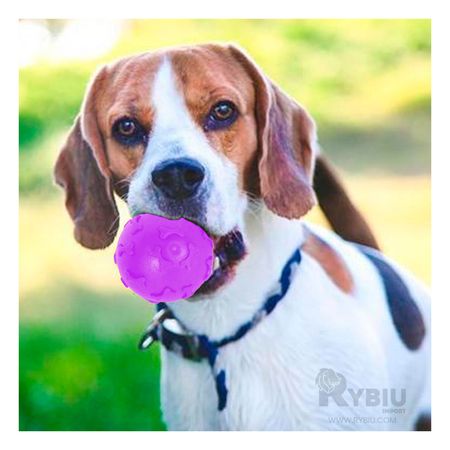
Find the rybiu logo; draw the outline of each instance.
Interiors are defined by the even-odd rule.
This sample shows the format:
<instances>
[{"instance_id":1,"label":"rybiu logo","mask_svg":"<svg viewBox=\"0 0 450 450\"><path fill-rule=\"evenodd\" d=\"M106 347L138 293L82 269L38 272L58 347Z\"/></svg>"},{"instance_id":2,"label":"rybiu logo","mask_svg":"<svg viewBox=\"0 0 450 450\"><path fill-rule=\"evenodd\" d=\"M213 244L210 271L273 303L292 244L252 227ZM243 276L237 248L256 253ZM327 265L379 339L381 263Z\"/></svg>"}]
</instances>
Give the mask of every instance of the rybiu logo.
<instances>
[{"instance_id":1,"label":"rybiu logo","mask_svg":"<svg viewBox=\"0 0 450 450\"><path fill-rule=\"evenodd\" d=\"M385 388L381 389L373 388L361 388L357 389L347 388L347 382L345 376L329 368L322 368L316 377L315 383L319 391L319 406L328 406L331 397L338 406L347 407L351 405L356 407L362 404L368 407L374 407L378 406L389 407L401 407L405 405L406 401L406 389L401 389Z\"/></svg>"}]
</instances>

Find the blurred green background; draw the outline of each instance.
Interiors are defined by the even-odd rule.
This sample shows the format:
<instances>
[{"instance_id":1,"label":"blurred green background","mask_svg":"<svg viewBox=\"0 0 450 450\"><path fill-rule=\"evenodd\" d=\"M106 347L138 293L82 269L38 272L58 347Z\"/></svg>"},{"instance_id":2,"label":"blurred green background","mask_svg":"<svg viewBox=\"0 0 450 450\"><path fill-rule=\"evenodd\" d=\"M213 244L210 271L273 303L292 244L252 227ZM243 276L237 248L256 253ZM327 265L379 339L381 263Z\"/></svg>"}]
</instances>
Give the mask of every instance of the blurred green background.
<instances>
[{"instance_id":1,"label":"blurred green background","mask_svg":"<svg viewBox=\"0 0 450 450\"><path fill-rule=\"evenodd\" d=\"M93 252L81 248L72 238L72 226L64 208L62 193L52 184L52 167L65 135L79 109L88 78L98 65L118 57L164 46L219 41L235 42L245 48L271 78L307 107L317 122L320 142L324 150L340 169L354 198L372 224L385 251L426 282L430 282L430 182L431 22L426 20L185 20L103 21L25 20L19 21L20 57L20 420L20 430L164 430L159 407L159 350L156 345L146 353L139 353L135 344L152 314L152 307L123 288L115 271L111 249ZM310 220L324 222L320 212L316 210L309 215ZM127 215L122 205L122 224Z\"/></svg>"}]
</instances>

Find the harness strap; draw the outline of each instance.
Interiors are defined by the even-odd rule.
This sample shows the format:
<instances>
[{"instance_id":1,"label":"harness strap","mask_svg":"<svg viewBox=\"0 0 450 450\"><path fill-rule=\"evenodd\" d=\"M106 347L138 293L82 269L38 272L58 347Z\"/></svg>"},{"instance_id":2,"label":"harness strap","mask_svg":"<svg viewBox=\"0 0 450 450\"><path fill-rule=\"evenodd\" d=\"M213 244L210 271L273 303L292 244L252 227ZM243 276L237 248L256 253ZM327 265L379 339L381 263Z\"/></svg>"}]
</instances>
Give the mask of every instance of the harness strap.
<instances>
[{"instance_id":1,"label":"harness strap","mask_svg":"<svg viewBox=\"0 0 450 450\"><path fill-rule=\"evenodd\" d=\"M294 270L301 262L301 251L297 248L283 268L277 285L260 309L255 313L251 319L239 327L235 333L219 340L211 340L205 335L198 335L191 332L178 321L166 304L160 302L157 306L158 313L140 340L139 347L142 351L149 347L153 342L158 341L168 350L176 353L183 357L192 361L199 361L206 360L210 366L215 382L215 386L218 397L218 410L221 411L226 407L228 390L226 384L226 374L224 370L218 370L216 363L220 348L242 338L260 322L263 318L272 313L276 306L285 296L290 286Z\"/></svg>"},{"instance_id":2,"label":"harness strap","mask_svg":"<svg viewBox=\"0 0 450 450\"><path fill-rule=\"evenodd\" d=\"M144 350L157 340L168 350L174 352L191 361L207 361L212 371L218 398L218 410L221 411L226 407L228 391L226 384L226 372L216 366L220 348L237 341L243 337L251 330L265 317L271 313L286 294L290 286L294 270L301 262L302 257L300 249L296 249L283 268L278 283L261 308L255 313L251 319L240 326L235 333L219 340L211 340L205 335L199 335L191 332L177 319L165 303L157 304L157 312L151 323L143 335L139 343L139 349ZM419 348L425 335L425 328L422 316L407 287L401 278L389 264L380 252L359 244L354 244L374 265L381 278L385 291L388 304L394 324L401 339L410 350L415 350Z\"/></svg>"}]
</instances>

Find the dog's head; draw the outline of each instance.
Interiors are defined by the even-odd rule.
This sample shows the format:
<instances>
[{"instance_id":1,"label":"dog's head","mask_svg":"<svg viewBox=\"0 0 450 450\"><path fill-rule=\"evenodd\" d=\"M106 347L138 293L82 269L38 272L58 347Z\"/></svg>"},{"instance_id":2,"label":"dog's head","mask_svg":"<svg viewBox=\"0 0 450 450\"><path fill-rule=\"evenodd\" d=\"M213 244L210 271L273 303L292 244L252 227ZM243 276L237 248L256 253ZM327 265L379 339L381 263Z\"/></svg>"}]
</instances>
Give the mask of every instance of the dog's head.
<instances>
[{"instance_id":1,"label":"dog's head","mask_svg":"<svg viewBox=\"0 0 450 450\"><path fill-rule=\"evenodd\" d=\"M66 190L66 205L75 225L75 237L83 246L94 249L107 247L113 240L118 228L118 212L113 195L114 191L126 201L131 214L150 213L172 218L184 217L200 225L214 238L220 265L203 288L204 292L215 290L226 282L245 253L241 233L245 211L255 199L261 199L274 213L287 218L300 218L315 204L312 182L315 139L314 123L306 111L271 82L243 51L233 46L203 45L164 50L123 59L100 69L90 84L80 113L55 166L56 181Z\"/></svg>"}]
</instances>

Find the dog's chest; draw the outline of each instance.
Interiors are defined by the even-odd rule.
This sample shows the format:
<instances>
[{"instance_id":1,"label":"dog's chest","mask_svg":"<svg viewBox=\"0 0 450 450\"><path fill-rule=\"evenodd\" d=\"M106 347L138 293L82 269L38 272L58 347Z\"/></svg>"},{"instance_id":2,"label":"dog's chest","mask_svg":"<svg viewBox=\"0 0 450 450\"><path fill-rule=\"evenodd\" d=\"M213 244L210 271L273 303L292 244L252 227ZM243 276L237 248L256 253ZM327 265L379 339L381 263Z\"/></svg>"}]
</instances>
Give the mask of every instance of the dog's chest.
<instances>
[{"instance_id":1,"label":"dog's chest","mask_svg":"<svg viewBox=\"0 0 450 450\"><path fill-rule=\"evenodd\" d=\"M280 348L279 343L268 340L267 330L262 327L251 335L220 350L213 370L207 362L194 362L186 360L171 352L162 351L163 370L162 387L163 409L166 422L170 429L225 430L297 429L301 417L315 400L313 384L314 378L298 361L302 358L289 348ZM225 374L225 384L227 392L225 409L218 411L218 396L214 376L220 370ZM306 387L307 379L312 380L312 384L299 395L301 390Z\"/></svg>"},{"instance_id":2,"label":"dog's chest","mask_svg":"<svg viewBox=\"0 0 450 450\"><path fill-rule=\"evenodd\" d=\"M318 390L315 384L317 375L323 367L331 367L341 371L341 361L351 361L364 372L368 383L377 383L383 378L376 360L381 356L371 347L373 341L362 329L357 331L358 337L352 336L341 343L336 341L343 335L340 328L344 320L330 321L320 305L320 298L302 299L302 305L296 297L299 291L294 285L292 291L276 310L243 338L220 349L214 368L216 372L224 370L227 395L226 407L222 411L218 411L218 398L212 368L205 362L192 362L164 350L162 356L162 403L165 421L170 429L213 430L284 430L317 429L320 416L333 411L321 409L318 400ZM349 382L363 374L349 372L346 367Z\"/></svg>"},{"instance_id":3,"label":"dog's chest","mask_svg":"<svg viewBox=\"0 0 450 450\"><path fill-rule=\"evenodd\" d=\"M279 308L241 339L220 348L214 366L210 366L206 361L198 362L189 361L171 352L162 349L162 401L165 421L170 429L223 430L250 429L285 429L293 427L286 422L286 410L292 402L291 390L294 384L305 377L301 365L295 364L292 368L292 361L298 361L299 356L292 354L292 348L283 344L283 324L286 312L281 304ZM214 375L222 370L224 374L227 393L225 408L219 412L218 399ZM297 404L296 413L300 412ZM296 374L292 378L293 370Z\"/></svg>"}]
</instances>

